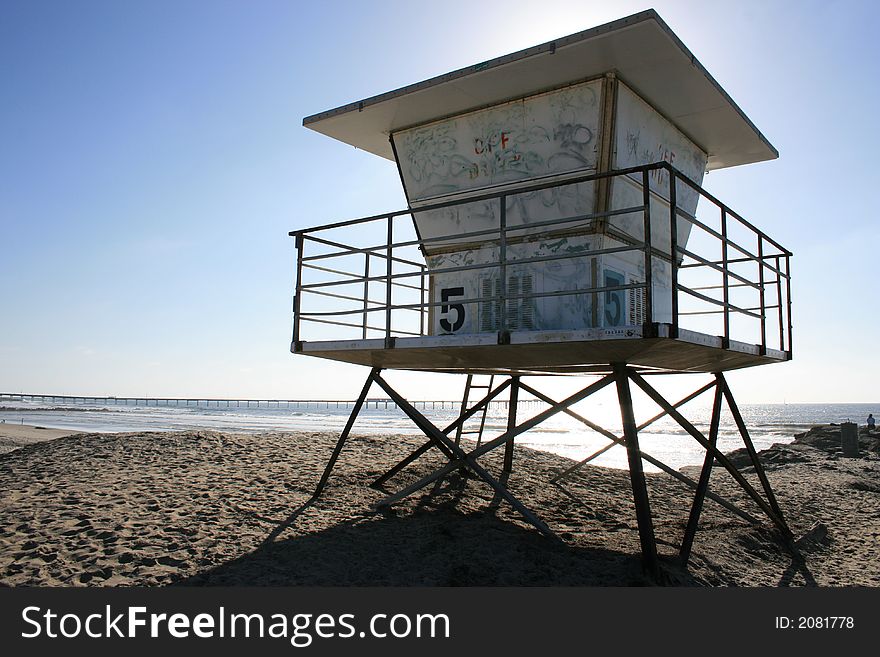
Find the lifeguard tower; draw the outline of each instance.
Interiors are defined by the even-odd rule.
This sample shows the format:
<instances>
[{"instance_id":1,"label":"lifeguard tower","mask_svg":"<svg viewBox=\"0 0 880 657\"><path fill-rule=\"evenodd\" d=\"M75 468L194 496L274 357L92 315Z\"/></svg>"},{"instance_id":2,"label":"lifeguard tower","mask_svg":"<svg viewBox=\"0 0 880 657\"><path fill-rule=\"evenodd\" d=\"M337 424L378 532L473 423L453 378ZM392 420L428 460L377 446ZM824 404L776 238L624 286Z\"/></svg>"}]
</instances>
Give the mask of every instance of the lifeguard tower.
<instances>
[{"instance_id":1,"label":"lifeguard tower","mask_svg":"<svg viewBox=\"0 0 880 657\"><path fill-rule=\"evenodd\" d=\"M791 359L789 251L700 187L705 171L775 159L777 151L652 9L599 27L305 118L304 126L397 163L409 207L404 210L291 232L296 239L297 273L292 352L364 365L373 368L315 492L320 495L371 386L378 384L427 436L426 444L378 480L381 484L433 447L449 457L446 466L381 502L390 505L460 467L475 472L546 535L553 531L506 489L515 437L563 411L627 450L643 556L648 571L657 574L658 559L642 462L644 458L696 490L679 557L686 563L706 496L754 523L753 515L707 490L713 462L721 463L787 540L791 535L723 374L729 370L781 362ZM468 374L460 418L446 428L436 427L381 376L383 368ZM638 432L667 413L707 450L700 480L696 482L639 450ZM507 390L510 415L506 432L467 451L459 439L464 423ZM738 426L760 481L754 487L716 447L721 409L725 401ZM617 387L623 435L610 432L570 408L609 384ZM709 373L711 380L678 403L669 403L648 381L648 374ZM599 376L566 400L556 401L522 380L529 375L578 374ZM713 411L707 436L683 416L678 407L714 389ZM663 412L637 426L632 407L631 383L645 392ZM521 391L550 405L529 420L517 422L516 405ZM479 456L505 445L504 473L498 479L478 463ZM483 399L471 404L472 376L493 375Z\"/></svg>"}]
</instances>

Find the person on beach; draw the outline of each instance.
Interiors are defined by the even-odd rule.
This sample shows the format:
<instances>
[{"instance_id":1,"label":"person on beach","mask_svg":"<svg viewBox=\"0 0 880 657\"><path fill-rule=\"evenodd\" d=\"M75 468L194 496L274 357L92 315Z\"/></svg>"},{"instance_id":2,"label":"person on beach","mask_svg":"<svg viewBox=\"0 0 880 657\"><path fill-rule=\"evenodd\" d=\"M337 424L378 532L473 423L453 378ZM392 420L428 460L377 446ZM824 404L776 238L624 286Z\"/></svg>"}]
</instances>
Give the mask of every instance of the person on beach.
<instances>
[{"instance_id":1,"label":"person on beach","mask_svg":"<svg viewBox=\"0 0 880 657\"><path fill-rule=\"evenodd\" d=\"M867 428L872 432L875 428L875 419L873 416L873 414L869 414L868 418L867 419Z\"/></svg>"}]
</instances>

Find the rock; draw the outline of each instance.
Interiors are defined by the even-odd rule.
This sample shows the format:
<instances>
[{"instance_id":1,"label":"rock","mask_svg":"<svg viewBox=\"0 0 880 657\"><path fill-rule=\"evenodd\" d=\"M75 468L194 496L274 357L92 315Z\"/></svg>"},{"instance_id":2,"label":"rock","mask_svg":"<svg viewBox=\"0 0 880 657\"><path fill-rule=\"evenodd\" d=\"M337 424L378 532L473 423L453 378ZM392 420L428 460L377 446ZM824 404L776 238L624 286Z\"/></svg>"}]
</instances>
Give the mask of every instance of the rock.
<instances>
[{"instance_id":1,"label":"rock","mask_svg":"<svg viewBox=\"0 0 880 657\"><path fill-rule=\"evenodd\" d=\"M751 459L746 448L740 448L726 454L727 458L733 463L733 465L739 469L752 466Z\"/></svg>"},{"instance_id":2,"label":"rock","mask_svg":"<svg viewBox=\"0 0 880 657\"><path fill-rule=\"evenodd\" d=\"M809 445L825 451L832 452L840 451L841 445L840 427L833 425L825 425L813 427L807 432L796 436L795 443Z\"/></svg>"}]
</instances>

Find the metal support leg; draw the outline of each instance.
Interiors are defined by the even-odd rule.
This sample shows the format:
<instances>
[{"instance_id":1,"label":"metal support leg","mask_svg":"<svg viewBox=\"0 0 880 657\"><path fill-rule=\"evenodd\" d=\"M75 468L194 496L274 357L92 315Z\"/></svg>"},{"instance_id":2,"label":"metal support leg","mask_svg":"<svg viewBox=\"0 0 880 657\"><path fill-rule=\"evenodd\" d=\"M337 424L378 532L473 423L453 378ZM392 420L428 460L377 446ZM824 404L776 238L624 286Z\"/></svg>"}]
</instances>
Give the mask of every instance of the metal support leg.
<instances>
[{"instance_id":1,"label":"metal support leg","mask_svg":"<svg viewBox=\"0 0 880 657\"><path fill-rule=\"evenodd\" d=\"M513 376L511 385L508 412L507 432L512 431L516 425L516 420L518 399L518 395L520 384L520 376ZM514 444L514 437L512 436L505 445L503 465L502 472L507 473L512 472Z\"/></svg>"},{"instance_id":2,"label":"metal support leg","mask_svg":"<svg viewBox=\"0 0 880 657\"><path fill-rule=\"evenodd\" d=\"M333 452L313 495L313 499L318 498L322 492L328 480L334 466L340 454L369 391L373 383L379 375L381 368L373 368L365 383L360 395L355 403L349 418L338 440Z\"/></svg>"},{"instance_id":3,"label":"metal support leg","mask_svg":"<svg viewBox=\"0 0 880 657\"><path fill-rule=\"evenodd\" d=\"M659 564L647 487L640 457L636 425L633 412L628 370L623 365L615 365L614 369L627 452L629 468L640 538L643 561L646 570L655 580L659 580Z\"/></svg>"},{"instance_id":4,"label":"metal support leg","mask_svg":"<svg viewBox=\"0 0 880 657\"><path fill-rule=\"evenodd\" d=\"M715 459L711 451L707 450L687 525L684 534L679 554L680 560L685 566L688 562L704 501L708 488L712 467ZM720 383L716 388L710 426L709 443L714 449L717 445L717 441L719 428L722 399L722 389Z\"/></svg>"}]
</instances>

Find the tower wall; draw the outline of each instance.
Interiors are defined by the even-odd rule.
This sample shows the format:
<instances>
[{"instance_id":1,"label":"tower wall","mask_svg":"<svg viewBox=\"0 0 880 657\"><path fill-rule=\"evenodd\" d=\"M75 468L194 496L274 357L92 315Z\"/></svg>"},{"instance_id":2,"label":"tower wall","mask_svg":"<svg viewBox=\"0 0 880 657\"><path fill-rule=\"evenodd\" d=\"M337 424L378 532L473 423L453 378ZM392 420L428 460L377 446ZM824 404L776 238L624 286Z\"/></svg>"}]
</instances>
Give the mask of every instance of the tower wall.
<instances>
[{"instance_id":1,"label":"tower wall","mask_svg":"<svg viewBox=\"0 0 880 657\"><path fill-rule=\"evenodd\" d=\"M645 282L644 251L591 255L595 251L633 244L644 240L643 212L606 217L593 215L643 205L642 175L565 185L566 178L666 161L700 184L708 155L613 74L395 132L392 136L397 161L429 271L432 302L445 305L431 308L429 324L431 334L495 332L503 326L511 330L556 330L641 325L644 321L645 291L637 289L606 291L594 294L563 294L568 291ZM652 245L661 252L652 258L654 321L671 321L669 187L668 172L657 170L650 173ZM500 223L500 202L496 199L466 203L468 198L529 183L557 182L559 186L529 193L511 194L506 200L507 247L506 290L500 279L498 233L462 238L463 233L498 230ZM680 181L676 189L677 207L694 215L698 196ZM679 217L677 235L680 246L687 242L690 225ZM457 200L462 204L418 213L419 206ZM544 262L517 264L517 260L547 256L568 256ZM437 273L439 269L480 264L486 268ZM550 227L529 227L536 223L564 219L572 220ZM502 319L503 306L493 298L504 292L507 314ZM528 299L516 297L533 294L552 295Z\"/></svg>"}]
</instances>

